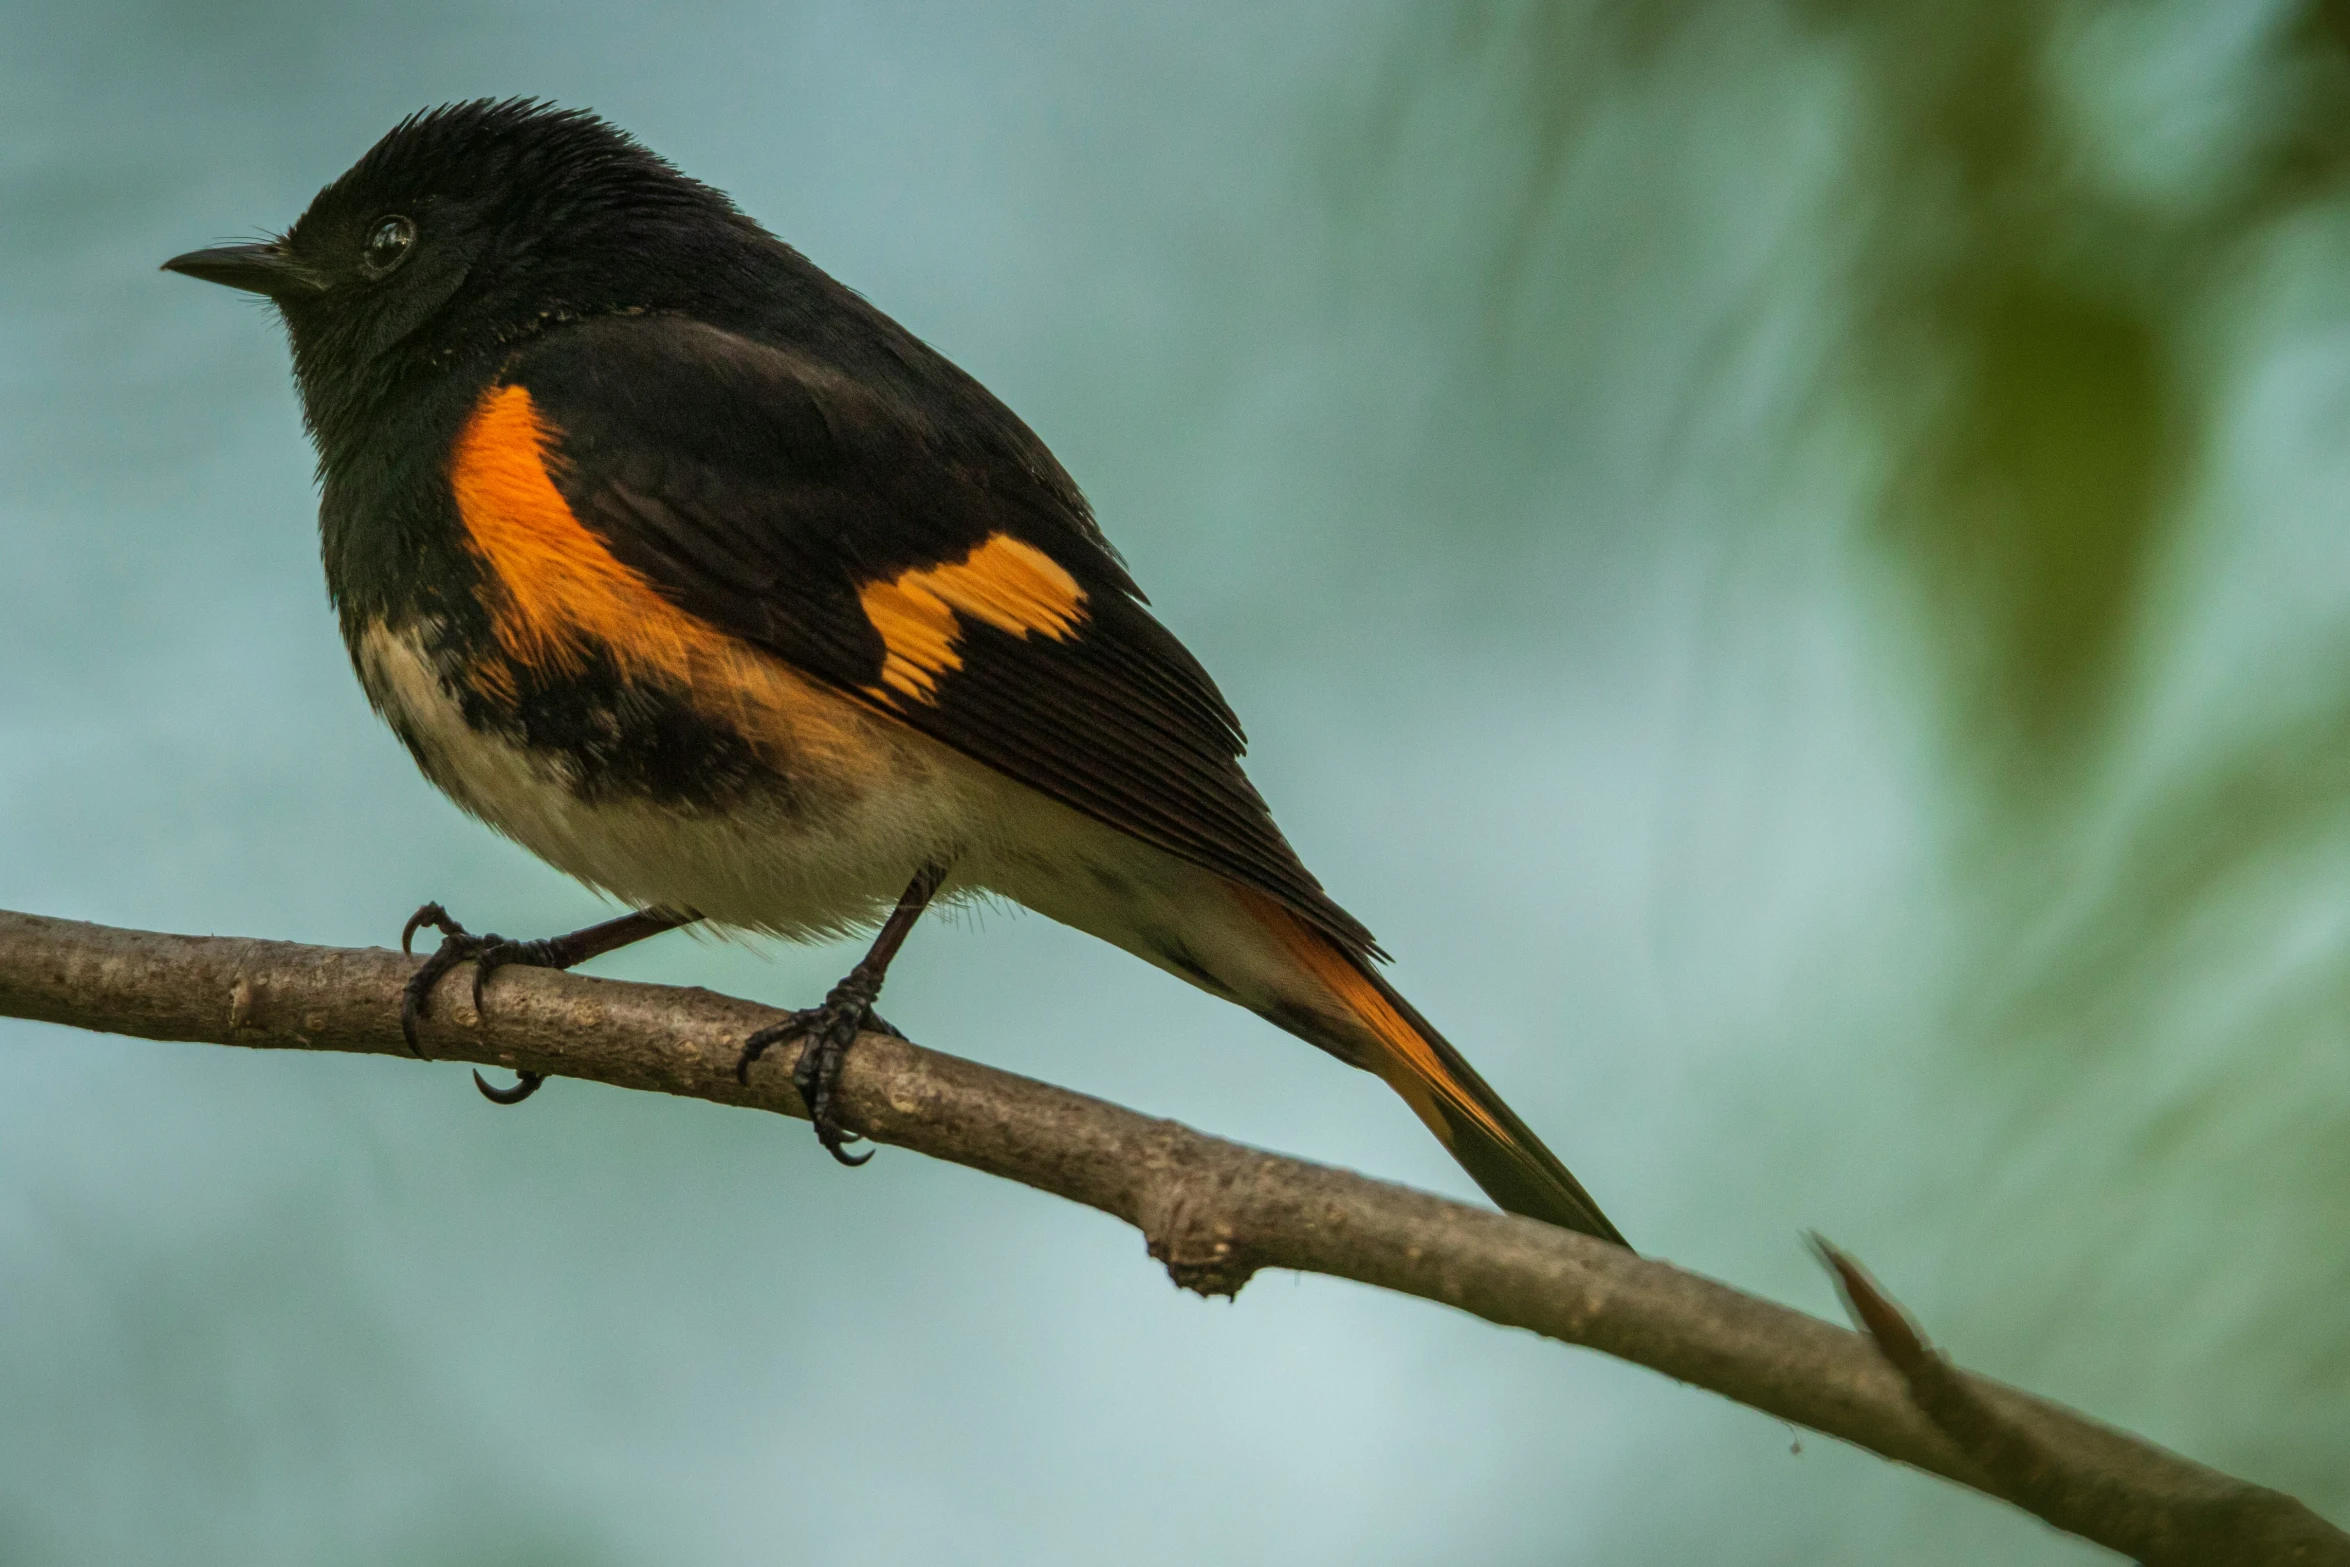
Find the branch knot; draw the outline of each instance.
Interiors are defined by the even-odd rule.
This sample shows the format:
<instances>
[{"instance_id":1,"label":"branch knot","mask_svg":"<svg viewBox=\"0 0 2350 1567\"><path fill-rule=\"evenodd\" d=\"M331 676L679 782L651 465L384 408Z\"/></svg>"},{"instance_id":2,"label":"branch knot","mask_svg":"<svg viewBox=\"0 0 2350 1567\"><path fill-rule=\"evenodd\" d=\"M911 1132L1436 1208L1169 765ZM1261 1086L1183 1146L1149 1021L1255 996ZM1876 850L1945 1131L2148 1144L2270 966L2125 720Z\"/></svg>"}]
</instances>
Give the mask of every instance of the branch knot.
<instances>
[{"instance_id":1,"label":"branch knot","mask_svg":"<svg viewBox=\"0 0 2350 1567\"><path fill-rule=\"evenodd\" d=\"M1147 1173L1135 1221L1146 1237L1149 1255L1163 1264L1175 1285L1206 1297L1235 1298L1261 1264L1243 1240L1246 1175L1186 1128L1168 1125L1143 1164Z\"/></svg>"}]
</instances>

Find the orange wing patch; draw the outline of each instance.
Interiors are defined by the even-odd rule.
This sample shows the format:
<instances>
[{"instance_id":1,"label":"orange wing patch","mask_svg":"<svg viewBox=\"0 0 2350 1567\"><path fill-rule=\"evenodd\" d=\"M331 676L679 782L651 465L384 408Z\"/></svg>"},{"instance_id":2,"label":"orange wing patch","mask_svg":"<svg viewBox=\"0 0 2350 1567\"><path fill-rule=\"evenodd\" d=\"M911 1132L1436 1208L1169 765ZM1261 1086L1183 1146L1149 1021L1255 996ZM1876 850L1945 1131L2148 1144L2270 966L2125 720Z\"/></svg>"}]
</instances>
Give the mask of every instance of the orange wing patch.
<instances>
[{"instance_id":1,"label":"orange wing patch","mask_svg":"<svg viewBox=\"0 0 2350 1567\"><path fill-rule=\"evenodd\" d=\"M1085 592L1058 562L1025 542L997 532L958 561L904 571L894 578L867 584L860 592L861 606L886 646L881 685L916 700L932 700L940 675L959 668L963 614L1017 636L1041 635L1064 640L1084 617ZM874 693L894 701L889 689Z\"/></svg>"},{"instance_id":2,"label":"orange wing patch","mask_svg":"<svg viewBox=\"0 0 2350 1567\"><path fill-rule=\"evenodd\" d=\"M680 687L701 711L844 773L863 772L872 762L867 726L853 702L824 691L779 660L735 639L673 605L577 520L550 475L560 431L540 418L525 387L504 385L485 392L455 445L449 477L470 548L491 569L493 630L505 660L484 662L474 676L477 691L512 700L516 666L560 673L578 672L595 651L609 658L626 678L664 678Z\"/></svg>"},{"instance_id":3,"label":"orange wing patch","mask_svg":"<svg viewBox=\"0 0 2350 1567\"><path fill-rule=\"evenodd\" d=\"M486 392L457 442L451 472L452 486L472 549L491 567L505 592L494 610L494 630L507 656L526 666L570 673L582 668L588 648L601 646L629 675L657 672L681 677L691 660L692 643L716 634L663 600L640 575L620 563L574 516L548 473L555 432L541 422L526 388L506 385Z\"/></svg>"}]
</instances>

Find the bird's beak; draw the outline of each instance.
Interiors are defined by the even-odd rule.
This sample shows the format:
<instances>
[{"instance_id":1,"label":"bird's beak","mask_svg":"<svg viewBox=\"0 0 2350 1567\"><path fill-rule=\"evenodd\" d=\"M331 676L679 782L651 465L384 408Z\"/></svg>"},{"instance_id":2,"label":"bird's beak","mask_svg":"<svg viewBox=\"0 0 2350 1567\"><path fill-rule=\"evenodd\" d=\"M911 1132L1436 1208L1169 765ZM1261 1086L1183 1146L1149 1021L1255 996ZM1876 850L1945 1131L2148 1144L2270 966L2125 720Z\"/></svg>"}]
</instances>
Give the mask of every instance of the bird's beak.
<instances>
[{"instance_id":1,"label":"bird's beak","mask_svg":"<svg viewBox=\"0 0 2350 1567\"><path fill-rule=\"evenodd\" d=\"M209 248L180 255L162 264L162 269L281 300L302 294L323 292L327 284L313 272L292 258L278 242Z\"/></svg>"}]
</instances>

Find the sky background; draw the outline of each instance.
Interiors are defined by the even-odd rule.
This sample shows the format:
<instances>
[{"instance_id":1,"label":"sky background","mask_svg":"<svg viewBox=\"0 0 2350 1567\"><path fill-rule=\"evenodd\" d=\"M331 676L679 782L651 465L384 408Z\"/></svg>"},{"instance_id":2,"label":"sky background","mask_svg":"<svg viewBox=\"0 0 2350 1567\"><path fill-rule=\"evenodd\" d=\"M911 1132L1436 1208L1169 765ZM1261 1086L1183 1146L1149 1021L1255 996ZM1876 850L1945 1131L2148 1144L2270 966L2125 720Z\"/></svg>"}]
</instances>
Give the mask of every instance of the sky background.
<instances>
[{"instance_id":1,"label":"sky background","mask_svg":"<svg viewBox=\"0 0 2350 1567\"><path fill-rule=\"evenodd\" d=\"M435 796L364 708L323 599L310 472L279 335L263 307L155 270L172 253L278 227L405 112L472 95L535 94L604 111L983 378L1047 438L1252 732L1251 770L1309 864L1399 957L1394 974L1652 1254L1832 1314L1806 1229L1853 1249L1959 1358L2350 1516L2350 198L2350 50L2323 7L2250 0L1862 4L1858 0L640 5L2 3L0 26L0 904L139 927L378 945L427 897L481 929L548 934L606 911ZM482 1104L459 1067L136 1043L0 1021L0 1562L510 1566L803 1561L2085 1563L2106 1558L1989 1503L1633 1368L1346 1284L1266 1274L1232 1304L1182 1296L1113 1221L896 1150L846 1173L796 1123L557 1080L521 1111ZM1250 1141L1472 1198L1473 1189L1382 1086L1124 956L1028 916L926 923L891 977L889 1015L919 1040ZM750 949L669 937L597 968L799 1004L838 978L853 949Z\"/></svg>"}]
</instances>

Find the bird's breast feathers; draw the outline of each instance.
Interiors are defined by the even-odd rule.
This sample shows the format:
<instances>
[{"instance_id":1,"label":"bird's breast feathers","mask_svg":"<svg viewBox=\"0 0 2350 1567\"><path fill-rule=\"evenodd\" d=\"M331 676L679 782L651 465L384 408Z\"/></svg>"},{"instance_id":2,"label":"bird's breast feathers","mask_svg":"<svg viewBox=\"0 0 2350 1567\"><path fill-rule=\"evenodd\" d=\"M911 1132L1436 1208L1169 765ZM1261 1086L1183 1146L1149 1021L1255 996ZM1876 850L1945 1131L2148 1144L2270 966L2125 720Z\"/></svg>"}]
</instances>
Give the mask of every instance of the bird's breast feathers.
<instances>
[{"instance_id":1,"label":"bird's breast feathers","mask_svg":"<svg viewBox=\"0 0 2350 1567\"><path fill-rule=\"evenodd\" d=\"M874 925L921 866L949 866L941 900L995 894L1105 939L1184 979L1263 1011L1278 1008L1281 966L1264 952L1255 905L1223 878L1085 816L855 702L778 669L771 677L796 705L764 716L761 732L774 737L811 723L825 732L824 744L763 752L762 774L720 805L599 784L594 765L563 746L533 743L527 730L484 719L480 702L449 655L444 626L374 624L359 637L353 650L365 690L431 780L462 807L560 869L634 906L694 912L721 926L797 938L836 935ZM1338 1037L1327 1024L1315 1030L1325 1043Z\"/></svg>"},{"instance_id":2,"label":"bird's breast feathers","mask_svg":"<svg viewBox=\"0 0 2350 1567\"><path fill-rule=\"evenodd\" d=\"M985 772L781 668L742 673L718 688L721 717L697 715L693 691L645 681L581 683L554 701L528 680L484 697L480 663L452 658L447 626L430 620L399 628L380 622L362 631L353 653L366 692L431 780L460 806L558 868L633 905L695 912L722 924L796 937L836 934L871 924L921 865L964 857L997 810ZM687 776L696 754L707 772L697 781Z\"/></svg>"}]
</instances>

